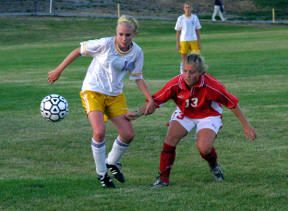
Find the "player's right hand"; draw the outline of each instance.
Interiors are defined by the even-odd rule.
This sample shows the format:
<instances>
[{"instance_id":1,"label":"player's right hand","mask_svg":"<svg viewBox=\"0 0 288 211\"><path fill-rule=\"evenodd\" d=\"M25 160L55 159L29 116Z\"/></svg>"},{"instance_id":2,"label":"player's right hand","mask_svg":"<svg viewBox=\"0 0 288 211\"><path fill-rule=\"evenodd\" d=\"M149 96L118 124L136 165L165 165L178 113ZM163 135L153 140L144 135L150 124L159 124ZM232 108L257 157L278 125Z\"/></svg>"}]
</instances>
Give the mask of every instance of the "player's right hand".
<instances>
[{"instance_id":1,"label":"player's right hand","mask_svg":"<svg viewBox=\"0 0 288 211\"><path fill-rule=\"evenodd\" d=\"M48 73L48 82L51 84L55 82L57 80L58 80L61 74L61 72L60 74L56 69Z\"/></svg>"}]
</instances>

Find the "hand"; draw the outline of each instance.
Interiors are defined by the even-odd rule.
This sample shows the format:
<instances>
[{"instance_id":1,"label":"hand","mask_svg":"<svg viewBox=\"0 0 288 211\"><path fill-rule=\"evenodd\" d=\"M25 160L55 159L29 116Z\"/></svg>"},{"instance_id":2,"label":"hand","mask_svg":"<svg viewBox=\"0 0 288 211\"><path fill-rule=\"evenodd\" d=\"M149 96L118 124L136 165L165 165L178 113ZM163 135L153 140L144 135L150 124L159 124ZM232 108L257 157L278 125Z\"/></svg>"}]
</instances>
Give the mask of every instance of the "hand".
<instances>
[{"instance_id":1,"label":"hand","mask_svg":"<svg viewBox=\"0 0 288 211\"><path fill-rule=\"evenodd\" d=\"M136 120L139 116L137 112L126 112L128 113L124 114L124 116L127 120L131 121L132 120Z\"/></svg>"},{"instance_id":2,"label":"hand","mask_svg":"<svg viewBox=\"0 0 288 211\"><path fill-rule=\"evenodd\" d=\"M177 50L180 51L181 47L179 43L177 43L176 46Z\"/></svg>"},{"instance_id":3,"label":"hand","mask_svg":"<svg viewBox=\"0 0 288 211\"><path fill-rule=\"evenodd\" d=\"M249 141L254 141L257 137L257 135L255 130L250 124L244 127L244 132L247 138L251 140Z\"/></svg>"},{"instance_id":4,"label":"hand","mask_svg":"<svg viewBox=\"0 0 288 211\"><path fill-rule=\"evenodd\" d=\"M51 85L52 84L57 80L58 80L61 74L60 72L55 69L55 70L52 71L48 73L48 81Z\"/></svg>"},{"instance_id":5,"label":"hand","mask_svg":"<svg viewBox=\"0 0 288 211\"><path fill-rule=\"evenodd\" d=\"M200 51L202 49L202 45L201 41L198 41L198 46Z\"/></svg>"},{"instance_id":6,"label":"hand","mask_svg":"<svg viewBox=\"0 0 288 211\"><path fill-rule=\"evenodd\" d=\"M147 115L154 113L155 109L154 101L148 101L145 106L145 110L144 114Z\"/></svg>"}]
</instances>

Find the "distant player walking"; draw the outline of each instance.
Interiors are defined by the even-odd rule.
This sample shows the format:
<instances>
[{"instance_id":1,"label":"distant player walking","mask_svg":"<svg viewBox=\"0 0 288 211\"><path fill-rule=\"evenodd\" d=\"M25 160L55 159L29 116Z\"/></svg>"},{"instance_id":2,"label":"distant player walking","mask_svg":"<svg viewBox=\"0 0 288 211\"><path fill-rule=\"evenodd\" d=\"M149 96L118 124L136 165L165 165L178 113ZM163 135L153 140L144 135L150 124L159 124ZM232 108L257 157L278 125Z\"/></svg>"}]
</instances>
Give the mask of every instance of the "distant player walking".
<instances>
[{"instance_id":1,"label":"distant player walking","mask_svg":"<svg viewBox=\"0 0 288 211\"><path fill-rule=\"evenodd\" d=\"M218 14L222 21L223 22L227 20L223 17L224 6L223 2L220 0L215 0L214 4L214 8L212 16L212 21L216 21L216 15Z\"/></svg>"},{"instance_id":2,"label":"distant player walking","mask_svg":"<svg viewBox=\"0 0 288 211\"><path fill-rule=\"evenodd\" d=\"M93 135L91 143L92 150L98 176L104 188L114 188L115 186L112 180L107 173L107 168L120 183L125 181L121 168L120 159L127 149L134 136L134 132L132 124L124 116L128 111L125 97L123 93L123 79L128 72L130 79L135 81L141 91L149 101L145 109L146 114L154 112L154 102L142 75L143 59L143 51L136 43L132 41L137 34L138 23L132 16L121 16L118 20L116 31L116 36L81 42L81 46L70 53L59 66L48 74L48 80L51 84L56 81L67 66L80 56L91 56L93 59L89 67L80 92L82 103L93 130ZM106 160L106 153L105 136L106 128L105 123L109 118L119 134L115 140L112 148Z\"/></svg>"},{"instance_id":3,"label":"distant player walking","mask_svg":"<svg viewBox=\"0 0 288 211\"><path fill-rule=\"evenodd\" d=\"M163 145L160 157L160 176L153 185L154 188L169 186L169 181L170 173L176 157L176 147L180 140L188 134L192 129L196 128L196 144L202 158L206 160L216 181L223 181L224 177L217 159L217 154L214 145L217 135L222 125L222 109L221 104L230 109L233 113L241 122L246 135L252 142L256 137L256 133L254 129L248 122L238 104L238 100L235 96L228 92L224 86L212 76L206 73L206 67L202 57L197 54L191 54L184 59L183 74L177 76L170 80L160 91L153 95L154 102L158 108L169 100L173 100L177 106L176 110L172 115L165 141ZM145 105L137 112L129 112L125 114L126 118L133 120L138 118L145 110Z\"/></svg>"},{"instance_id":4,"label":"distant player walking","mask_svg":"<svg viewBox=\"0 0 288 211\"><path fill-rule=\"evenodd\" d=\"M201 47L200 32L201 26L199 20L197 16L191 13L191 6L189 3L185 3L184 6L183 11L184 9L184 14L178 17L175 27L176 33L176 42L177 48L181 56L180 73L182 73L183 63L183 62L185 58L189 52L194 53L200 54Z\"/></svg>"}]
</instances>

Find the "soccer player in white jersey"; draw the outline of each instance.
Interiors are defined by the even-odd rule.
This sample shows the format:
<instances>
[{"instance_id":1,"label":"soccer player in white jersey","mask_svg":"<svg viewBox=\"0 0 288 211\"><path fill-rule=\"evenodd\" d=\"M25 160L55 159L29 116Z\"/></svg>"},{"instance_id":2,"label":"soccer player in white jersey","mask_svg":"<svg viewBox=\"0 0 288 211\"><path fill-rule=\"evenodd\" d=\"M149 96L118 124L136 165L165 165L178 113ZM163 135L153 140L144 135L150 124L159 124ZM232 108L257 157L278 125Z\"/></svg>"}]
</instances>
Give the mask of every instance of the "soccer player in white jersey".
<instances>
[{"instance_id":1,"label":"soccer player in white jersey","mask_svg":"<svg viewBox=\"0 0 288 211\"><path fill-rule=\"evenodd\" d=\"M176 156L176 147L180 140L188 134L192 129L196 128L196 144L202 158L208 162L212 174L216 181L223 181L224 177L221 168L217 161L217 154L214 145L217 135L222 126L222 105L230 109L233 113L241 122L246 135L252 142L257 136L255 130L249 123L239 106L237 97L228 92L224 86L212 76L206 73L206 67L202 57L197 54L191 54L184 59L183 74L177 76L170 80L162 89L152 96L154 100L156 107L160 107L170 99L174 101L177 107L171 118L165 141L163 145L160 157L160 167L159 165L160 177L156 181L153 186L155 188L168 186L170 173ZM145 110L145 105L137 112L129 112L125 115L129 120L137 119Z\"/></svg>"},{"instance_id":2,"label":"soccer player in white jersey","mask_svg":"<svg viewBox=\"0 0 288 211\"><path fill-rule=\"evenodd\" d=\"M126 119L124 115L128 110L123 90L123 80L126 74L129 74L131 80L135 80L138 87L148 100L149 102L145 108L145 114L149 114L155 111L154 103L149 90L142 76L143 58L143 50L133 41L133 37L137 35L138 23L134 17L124 15L118 19L116 31L116 36L81 42L80 47L71 52L56 69L48 73L48 81L52 84L58 79L65 68L79 56L91 56L93 59L87 71L80 94L83 106L87 115L93 130L93 135L91 143L92 151L95 162L98 178L104 188L114 188L115 184L107 173L108 168L116 179L122 183L126 181L121 170L121 166L120 159L127 149L134 136L134 131L131 122ZM105 130L105 123L109 118L119 134L114 143L110 152L106 159Z\"/></svg>"},{"instance_id":3,"label":"soccer player in white jersey","mask_svg":"<svg viewBox=\"0 0 288 211\"><path fill-rule=\"evenodd\" d=\"M180 73L182 73L183 63L184 60L188 53L195 53L200 54L201 47L200 32L201 27L200 22L197 16L191 13L191 6L189 3L185 3L184 6L183 11L184 9L184 14L178 17L175 27L176 33L176 45L178 50L181 55Z\"/></svg>"}]
</instances>

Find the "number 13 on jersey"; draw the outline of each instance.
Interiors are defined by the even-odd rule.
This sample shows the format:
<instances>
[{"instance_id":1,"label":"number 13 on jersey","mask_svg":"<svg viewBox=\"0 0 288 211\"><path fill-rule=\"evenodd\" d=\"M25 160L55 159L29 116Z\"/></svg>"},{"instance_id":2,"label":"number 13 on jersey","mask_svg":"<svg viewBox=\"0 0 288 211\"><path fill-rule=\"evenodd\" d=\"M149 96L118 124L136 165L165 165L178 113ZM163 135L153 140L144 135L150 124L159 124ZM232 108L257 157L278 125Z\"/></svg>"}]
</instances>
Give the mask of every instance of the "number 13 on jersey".
<instances>
[{"instance_id":1,"label":"number 13 on jersey","mask_svg":"<svg viewBox=\"0 0 288 211\"><path fill-rule=\"evenodd\" d=\"M187 99L186 102L186 106L184 107L188 108L190 104L191 107L197 107L198 103L198 98L190 98L192 99Z\"/></svg>"}]
</instances>

